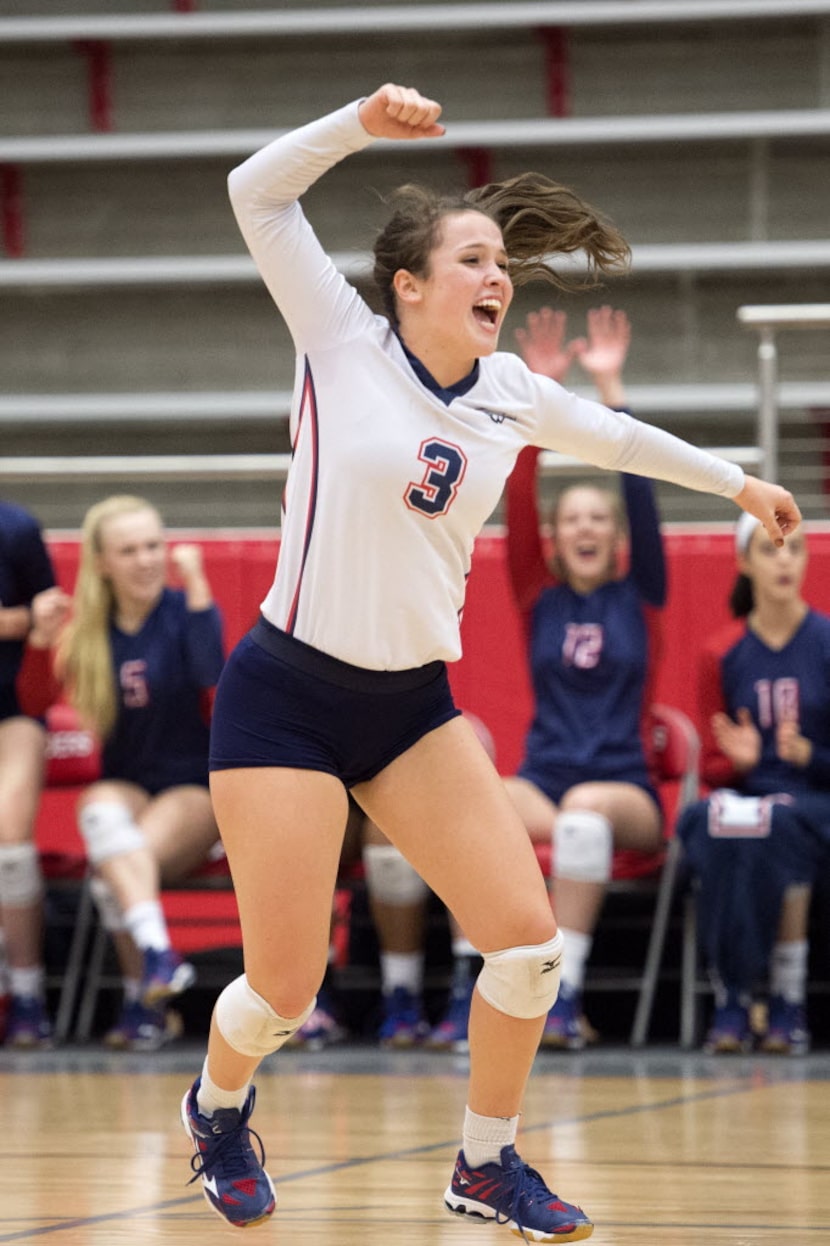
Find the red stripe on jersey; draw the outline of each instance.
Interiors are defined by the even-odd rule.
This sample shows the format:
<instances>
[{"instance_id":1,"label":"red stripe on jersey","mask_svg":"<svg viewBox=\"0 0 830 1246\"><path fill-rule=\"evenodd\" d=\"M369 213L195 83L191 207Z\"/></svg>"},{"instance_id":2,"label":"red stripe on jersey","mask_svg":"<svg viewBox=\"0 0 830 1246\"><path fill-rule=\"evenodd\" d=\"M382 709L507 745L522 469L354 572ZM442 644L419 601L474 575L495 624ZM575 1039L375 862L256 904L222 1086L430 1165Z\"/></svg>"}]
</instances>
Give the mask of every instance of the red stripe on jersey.
<instances>
[{"instance_id":1,"label":"red stripe on jersey","mask_svg":"<svg viewBox=\"0 0 830 1246\"><path fill-rule=\"evenodd\" d=\"M319 476L319 433L316 397L309 363L306 358L303 387L294 450L298 442L304 418L308 415L311 444L311 461L310 484L301 562L299 573L287 619L286 632L292 635L295 628L304 571L309 551L314 524Z\"/></svg>"}]
</instances>

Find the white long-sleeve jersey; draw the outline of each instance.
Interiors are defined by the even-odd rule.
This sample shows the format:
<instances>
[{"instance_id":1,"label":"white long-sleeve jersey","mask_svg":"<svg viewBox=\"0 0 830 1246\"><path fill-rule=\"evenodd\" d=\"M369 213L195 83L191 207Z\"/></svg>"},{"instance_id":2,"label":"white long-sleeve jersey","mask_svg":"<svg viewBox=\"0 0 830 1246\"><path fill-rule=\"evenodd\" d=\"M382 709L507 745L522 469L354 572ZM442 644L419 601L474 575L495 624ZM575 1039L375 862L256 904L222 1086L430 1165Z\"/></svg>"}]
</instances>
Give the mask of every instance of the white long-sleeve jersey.
<instances>
[{"instance_id":1,"label":"white long-sleeve jersey","mask_svg":"<svg viewBox=\"0 0 830 1246\"><path fill-rule=\"evenodd\" d=\"M255 262L293 337L298 357L290 423L293 455L285 492L280 551L275 579L261 607L269 622L300 640L347 663L370 669L397 670L460 657L460 619L475 537L496 505L519 452L527 443L558 451L607 469L646 475L733 498L745 483L741 469L637 420L575 396L550 379L534 374L517 355L503 351L480 360L475 384L447 404L418 377L386 317L376 316L325 255L297 200L329 167L371 143L354 103L272 142L229 174L229 192L238 223Z\"/></svg>"}]
</instances>

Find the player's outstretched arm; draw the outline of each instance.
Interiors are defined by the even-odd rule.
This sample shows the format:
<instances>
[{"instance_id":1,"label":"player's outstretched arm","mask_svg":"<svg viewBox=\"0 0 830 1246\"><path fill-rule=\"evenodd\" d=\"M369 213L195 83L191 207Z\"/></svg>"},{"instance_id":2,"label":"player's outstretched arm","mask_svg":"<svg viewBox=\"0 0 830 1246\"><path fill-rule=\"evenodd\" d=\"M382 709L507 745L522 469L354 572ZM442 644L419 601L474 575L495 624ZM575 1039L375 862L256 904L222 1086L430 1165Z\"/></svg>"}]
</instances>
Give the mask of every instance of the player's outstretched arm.
<instances>
[{"instance_id":1,"label":"player's outstretched arm","mask_svg":"<svg viewBox=\"0 0 830 1246\"><path fill-rule=\"evenodd\" d=\"M359 105L359 118L366 131L375 137L393 140L441 137L445 132L445 127L437 123L442 110L440 104L423 96L415 89L388 83L380 87Z\"/></svg>"}]
</instances>

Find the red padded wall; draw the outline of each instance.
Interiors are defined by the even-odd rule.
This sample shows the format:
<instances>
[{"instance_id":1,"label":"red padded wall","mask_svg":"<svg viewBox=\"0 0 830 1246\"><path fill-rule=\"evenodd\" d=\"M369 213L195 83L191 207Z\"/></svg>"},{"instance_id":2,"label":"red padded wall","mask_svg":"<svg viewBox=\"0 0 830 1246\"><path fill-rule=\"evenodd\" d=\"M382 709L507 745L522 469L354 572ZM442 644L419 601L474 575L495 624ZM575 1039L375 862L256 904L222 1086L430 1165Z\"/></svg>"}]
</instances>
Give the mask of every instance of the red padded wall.
<instances>
[{"instance_id":1,"label":"red padded wall","mask_svg":"<svg viewBox=\"0 0 830 1246\"><path fill-rule=\"evenodd\" d=\"M462 625L464 657L452 670L452 682L458 704L479 715L489 727L496 742L498 767L505 775L514 772L521 758L522 737L530 715L530 697L521 627L513 605L506 571L503 537L495 530L485 532L477 542ZM703 640L729 618L728 598L735 572L731 527L722 530L681 528L667 530L670 588L666 619L665 651L657 679L656 699L676 705L695 718L695 685L697 660ZM204 546L206 569L224 617L228 646L233 645L254 621L261 600L270 584L278 548L277 539L258 535L170 533L170 539L197 539ZM830 530L810 532L810 563L805 594L815 607L830 613ZM48 540L60 583L71 592L77 567L77 540L63 536Z\"/></svg>"}]
</instances>

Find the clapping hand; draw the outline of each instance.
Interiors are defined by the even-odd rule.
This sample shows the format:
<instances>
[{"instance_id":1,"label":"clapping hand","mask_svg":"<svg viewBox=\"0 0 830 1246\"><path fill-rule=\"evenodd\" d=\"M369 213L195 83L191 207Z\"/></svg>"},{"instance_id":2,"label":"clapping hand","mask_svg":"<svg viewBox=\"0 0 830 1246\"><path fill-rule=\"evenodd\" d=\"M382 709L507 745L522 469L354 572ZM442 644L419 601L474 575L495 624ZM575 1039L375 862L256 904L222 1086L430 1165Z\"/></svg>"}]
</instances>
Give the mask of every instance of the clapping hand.
<instances>
[{"instance_id":1,"label":"clapping hand","mask_svg":"<svg viewBox=\"0 0 830 1246\"><path fill-rule=\"evenodd\" d=\"M812 757L812 743L800 733L799 724L794 721L785 721L778 725L776 731L776 750L780 759L802 769L808 765Z\"/></svg>"},{"instance_id":2,"label":"clapping hand","mask_svg":"<svg viewBox=\"0 0 830 1246\"><path fill-rule=\"evenodd\" d=\"M744 773L755 767L760 759L761 751L761 737L748 709L740 708L737 712L736 721L721 711L712 716L711 724L717 745L738 772Z\"/></svg>"}]
</instances>

